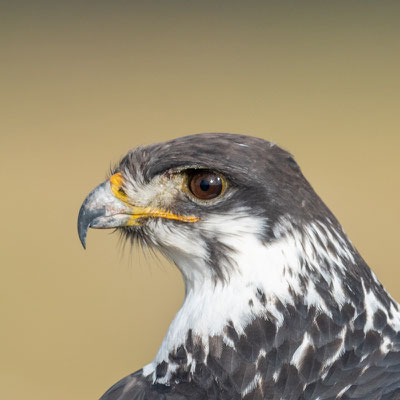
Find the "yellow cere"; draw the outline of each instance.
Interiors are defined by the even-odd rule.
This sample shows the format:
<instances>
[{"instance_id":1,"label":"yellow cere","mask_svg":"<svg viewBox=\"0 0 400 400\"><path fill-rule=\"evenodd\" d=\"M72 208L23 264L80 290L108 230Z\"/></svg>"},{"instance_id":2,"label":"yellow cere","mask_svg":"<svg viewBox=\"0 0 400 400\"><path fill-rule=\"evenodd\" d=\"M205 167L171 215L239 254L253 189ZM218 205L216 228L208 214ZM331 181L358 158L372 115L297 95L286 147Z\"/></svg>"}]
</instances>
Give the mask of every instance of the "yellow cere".
<instances>
[{"instance_id":1,"label":"yellow cere","mask_svg":"<svg viewBox=\"0 0 400 400\"><path fill-rule=\"evenodd\" d=\"M126 204L129 205L132 210L132 214L129 220L126 225L128 226L139 225L137 220L140 218L147 218L151 217L158 218L162 218L192 223L196 222L200 220L200 218L193 216L183 216L174 214L164 210L151 207L144 207L134 206L128 202L128 197L123 189L123 178L121 173L116 173L110 177L110 185L114 196Z\"/></svg>"},{"instance_id":2,"label":"yellow cere","mask_svg":"<svg viewBox=\"0 0 400 400\"><path fill-rule=\"evenodd\" d=\"M124 202L124 203L128 203L128 198L123 189L123 178L121 173L116 173L110 177L110 183L111 189L115 197Z\"/></svg>"}]
</instances>

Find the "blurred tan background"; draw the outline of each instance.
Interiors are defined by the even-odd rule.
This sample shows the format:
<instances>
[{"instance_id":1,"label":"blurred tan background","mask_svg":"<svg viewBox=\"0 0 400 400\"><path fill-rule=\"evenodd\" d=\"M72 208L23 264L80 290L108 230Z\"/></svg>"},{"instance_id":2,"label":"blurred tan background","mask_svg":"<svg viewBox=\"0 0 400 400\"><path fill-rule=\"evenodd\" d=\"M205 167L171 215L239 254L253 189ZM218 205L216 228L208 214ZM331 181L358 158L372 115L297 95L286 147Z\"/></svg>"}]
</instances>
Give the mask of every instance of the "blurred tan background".
<instances>
[{"instance_id":1,"label":"blurred tan background","mask_svg":"<svg viewBox=\"0 0 400 400\"><path fill-rule=\"evenodd\" d=\"M309 180L338 217L354 243L395 298L400 299L399 239L400 105L400 1L309 2L233 1L120 1L70 2L16 1L0 7L0 160L1 164L0 299L0 399L79 400L96 399L114 382L151 361L183 297L183 284L177 271L163 261L118 246L118 237L106 231L89 231L87 252L81 248L76 231L76 218L81 203L90 190L105 178L108 167L132 147L197 132L226 132L245 133L271 140L294 153Z\"/></svg>"}]
</instances>

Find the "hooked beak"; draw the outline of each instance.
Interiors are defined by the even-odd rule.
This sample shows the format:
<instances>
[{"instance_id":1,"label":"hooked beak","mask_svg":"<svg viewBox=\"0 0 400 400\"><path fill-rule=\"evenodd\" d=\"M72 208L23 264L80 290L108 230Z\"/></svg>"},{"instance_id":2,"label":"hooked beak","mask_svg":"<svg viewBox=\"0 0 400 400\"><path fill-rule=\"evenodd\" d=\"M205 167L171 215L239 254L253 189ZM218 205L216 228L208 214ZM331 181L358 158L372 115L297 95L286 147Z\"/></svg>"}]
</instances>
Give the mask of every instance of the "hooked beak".
<instances>
[{"instance_id":1,"label":"hooked beak","mask_svg":"<svg viewBox=\"0 0 400 400\"><path fill-rule=\"evenodd\" d=\"M91 191L84 201L80 209L78 217L78 234L83 247L86 248L86 239L88 227L101 229L114 228L122 226L126 226L132 214L132 211L130 206L115 196L112 190L113 181L111 179L104 182Z\"/></svg>"},{"instance_id":2,"label":"hooked beak","mask_svg":"<svg viewBox=\"0 0 400 400\"><path fill-rule=\"evenodd\" d=\"M186 216L176 215L164 210L151 207L141 207L131 204L123 189L123 178L121 173L116 173L110 177L110 179L104 182L91 191L84 201L80 209L78 217L78 235L83 247L86 248L86 239L88 228L107 229L128 226L140 225L140 219L154 217L177 220L184 222L197 222L199 218L192 216Z\"/></svg>"}]
</instances>

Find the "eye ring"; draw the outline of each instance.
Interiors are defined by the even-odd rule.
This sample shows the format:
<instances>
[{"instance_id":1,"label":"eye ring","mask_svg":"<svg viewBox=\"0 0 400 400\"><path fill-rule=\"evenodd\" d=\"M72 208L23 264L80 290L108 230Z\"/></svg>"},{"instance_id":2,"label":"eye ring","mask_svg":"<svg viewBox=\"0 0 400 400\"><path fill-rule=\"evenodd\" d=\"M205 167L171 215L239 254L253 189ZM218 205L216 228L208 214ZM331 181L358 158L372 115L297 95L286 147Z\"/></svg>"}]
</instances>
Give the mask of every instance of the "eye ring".
<instances>
[{"instance_id":1,"label":"eye ring","mask_svg":"<svg viewBox=\"0 0 400 400\"><path fill-rule=\"evenodd\" d=\"M208 201L213 200L221 196L225 190L226 185L225 180L221 175L213 171L207 170L192 170L188 171L187 178L187 188L190 193L198 200L203 201Z\"/></svg>"}]
</instances>

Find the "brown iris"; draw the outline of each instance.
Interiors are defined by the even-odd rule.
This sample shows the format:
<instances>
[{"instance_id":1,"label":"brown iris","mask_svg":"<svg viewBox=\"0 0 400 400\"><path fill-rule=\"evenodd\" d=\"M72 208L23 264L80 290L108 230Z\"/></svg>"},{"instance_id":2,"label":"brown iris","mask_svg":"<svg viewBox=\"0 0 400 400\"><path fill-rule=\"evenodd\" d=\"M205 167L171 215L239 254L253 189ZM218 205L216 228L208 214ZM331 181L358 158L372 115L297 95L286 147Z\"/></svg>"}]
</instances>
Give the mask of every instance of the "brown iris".
<instances>
[{"instance_id":1,"label":"brown iris","mask_svg":"<svg viewBox=\"0 0 400 400\"><path fill-rule=\"evenodd\" d=\"M221 194L222 190L222 181L221 177L217 174L211 171L194 171L189 177L188 185L190 190L195 197L202 200L209 200L213 199L217 197Z\"/></svg>"}]
</instances>

